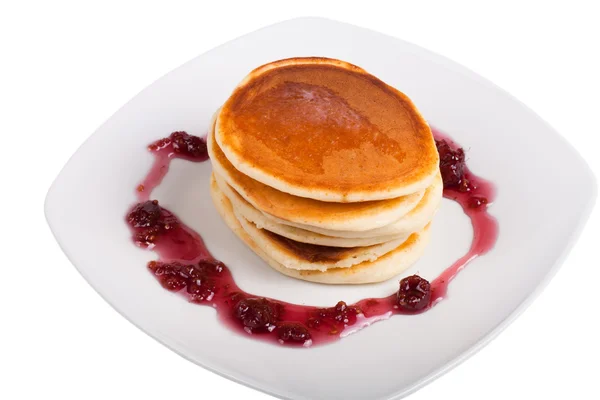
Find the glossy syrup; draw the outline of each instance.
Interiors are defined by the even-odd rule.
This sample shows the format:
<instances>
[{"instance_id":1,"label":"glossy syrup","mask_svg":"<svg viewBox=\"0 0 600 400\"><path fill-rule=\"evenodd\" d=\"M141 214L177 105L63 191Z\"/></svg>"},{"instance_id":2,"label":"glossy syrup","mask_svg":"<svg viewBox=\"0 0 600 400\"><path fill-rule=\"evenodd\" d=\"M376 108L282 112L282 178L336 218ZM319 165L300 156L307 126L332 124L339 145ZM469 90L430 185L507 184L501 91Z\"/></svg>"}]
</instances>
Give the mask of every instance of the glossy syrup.
<instances>
[{"instance_id":1,"label":"glossy syrup","mask_svg":"<svg viewBox=\"0 0 600 400\"><path fill-rule=\"evenodd\" d=\"M160 258L147 264L149 269L165 289L180 293L191 302L215 308L221 321L231 328L254 338L292 346L306 347L332 342L371 324L398 314L415 314L428 310L445 297L449 283L471 261L490 250L495 245L498 229L497 222L486 210L493 201L496 191L491 183L474 175L465 165L458 146L442 133L434 130L436 141L444 141L447 159L458 159L461 179L456 179L444 186L444 197L458 202L472 222L474 236L470 250L430 283L417 276L402 279L401 285L405 290L402 302L397 291L388 297L365 299L349 306L341 301L331 308L322 308L292 304L247 293L238 287L229 269L210 254L200 235L184 224L171 212L161 207L158 202L149 200L153 189L158 186L168 171L171 159L181 158L194 162L202 162L208 159L204 140L180 131L149 146L155 157L152 168L136 190L140 202L129 211L126 219L132 230L133 238L137 245L155 251Z\"/></svg>"}]
</instances>

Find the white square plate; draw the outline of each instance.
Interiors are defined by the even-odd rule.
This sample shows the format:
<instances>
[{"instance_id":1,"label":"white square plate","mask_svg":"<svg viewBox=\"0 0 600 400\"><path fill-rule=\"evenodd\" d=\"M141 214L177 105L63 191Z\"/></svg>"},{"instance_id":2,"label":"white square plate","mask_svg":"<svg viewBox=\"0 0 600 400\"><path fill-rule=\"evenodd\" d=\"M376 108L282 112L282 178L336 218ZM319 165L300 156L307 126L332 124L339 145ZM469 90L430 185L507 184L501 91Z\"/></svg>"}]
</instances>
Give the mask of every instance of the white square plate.
<instances>
[{"instance_id":1,"label":"white square plate","mask_svg":"<svg viewBox=\"0 0 600 400\"><path fill-rule=\"evenodd\" d=\"M158 80L130 101L94 133L69 161L50 189L45 204L46 217L57 240L73 264L105 300L139 328L189 360L229 378L280 397L298 399L389 399L404 396L446 371L477 351L517 316L550 279L575 240L591 210L596 196L595 180L584 161L552 128L510 95L457 64L411 44L372 31L324 19L301 18L270 26L235 40L198 57ZM432 125L448 133L467 149L471 170L497 184L498 196L490 211L499 220L500 234L494 250L471 264L451 285L448 298L423 315L392 317L333 344L309 349L290 349L255 341L232 332L217 322L214 309L188 304L183 298L163 290L145 266L153 254L135 247L123 219L127 209L135 200L133 189L150 167L152 158L145 145L178 129L203 136L212 114L246 73L265 62L296 56L327 56L355 63L410 96ZM208 194L209 163L194 164L176 159L165 181L152 195L203 236L211 252L230 267L243 290L292 302L329 306L342 299L351 303L361 298L388 295L397 289L397 279L380 284L357 287L320 286L287 278L270 269L231 233L216 213ZM430 280L467 250L471 239L471 224L456 204L445 201L433 227L432 240L425 255L406 275L417 272Z\"/></svg>"}]
</instances>

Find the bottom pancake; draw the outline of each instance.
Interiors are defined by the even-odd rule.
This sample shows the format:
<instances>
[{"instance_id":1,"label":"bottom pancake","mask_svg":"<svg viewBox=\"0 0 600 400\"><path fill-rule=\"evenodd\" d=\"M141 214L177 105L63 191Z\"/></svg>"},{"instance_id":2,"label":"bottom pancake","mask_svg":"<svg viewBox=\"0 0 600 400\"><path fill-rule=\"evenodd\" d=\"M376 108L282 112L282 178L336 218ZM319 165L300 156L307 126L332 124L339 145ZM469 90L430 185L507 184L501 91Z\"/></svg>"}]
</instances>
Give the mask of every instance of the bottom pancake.
<instances>
[{"instance_id":1,"label":"bottom pancake","mask_svg":"<svg viewBox=\"0 0 600 400\"><path fill-rule=\"evenodd\" d=\"M399 274L408 268L420 258L429 240L429 225L419 232L411 235L404 243L373 262L366 261L348 268L333 268L325 271L311 270L296 270L287 268L269 256L257 246L253 240L243 228L236 217L230 202L219 189L214 179L211 175L211 185L210 190L213 201L219 213L232 231L271 267L284 275L303 280L328 284L362 284L379 282L387 280Z\"/></svg>"}]
</instances>

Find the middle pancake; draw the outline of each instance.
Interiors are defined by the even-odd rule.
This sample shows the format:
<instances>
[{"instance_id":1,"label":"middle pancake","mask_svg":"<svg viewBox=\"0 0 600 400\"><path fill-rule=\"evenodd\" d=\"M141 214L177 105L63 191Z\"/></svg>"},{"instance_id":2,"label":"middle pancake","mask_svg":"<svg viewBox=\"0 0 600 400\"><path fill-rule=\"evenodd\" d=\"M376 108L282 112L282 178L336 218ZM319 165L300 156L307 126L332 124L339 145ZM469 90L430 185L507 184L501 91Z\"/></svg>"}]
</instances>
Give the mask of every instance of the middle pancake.
<instances>
[{"instance_id":1,"label":"middle pancake","mask_svg":"<svg viewBox=\"0 0 600 400\"><path fill-rule=\"evenodd\" d=\"M249 221L255 224L258 228L267 230L281 236L286 237L295 241L304 243L324 246L343 247L351 247L370 246L386 242L397 239L405 239L413 233L421 228L397 234L366 237L347 238L335 236L335 232L331 235L324 235L319 233L278 222L274 220L255 208L243 198L217 174L213 173L214 177L221 192L228 198L236 212Z\"/></svg>"},{"instance_id":2,"label":"middle pancake","mask_svg":"<svg viewBox=\"0 0 600 400\"><path fill-rule=\"evenodd\" d=\"M255 208L282 220L328 230L351 231L367 231L388 225L398 220L416 207L424 195L424 191L401 197L385 200L348 203L341 203L325 202L292 195L263 184L245 175L236 169L227 158L218 145L214 137L214 119L208 135L208 151L214 171L221 177L242 197Z\"/></svg>"}]
</instances>

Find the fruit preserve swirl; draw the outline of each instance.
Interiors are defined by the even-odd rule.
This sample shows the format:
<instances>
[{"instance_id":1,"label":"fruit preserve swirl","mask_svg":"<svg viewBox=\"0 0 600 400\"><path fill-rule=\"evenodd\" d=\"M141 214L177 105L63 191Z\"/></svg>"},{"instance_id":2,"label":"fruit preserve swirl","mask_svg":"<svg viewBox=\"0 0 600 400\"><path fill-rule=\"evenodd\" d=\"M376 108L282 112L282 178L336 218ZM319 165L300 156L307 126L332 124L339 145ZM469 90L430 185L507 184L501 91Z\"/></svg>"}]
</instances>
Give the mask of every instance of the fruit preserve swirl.
<instances>
[{"instance_id":1,"label":"fruit preserve swirl","mask_svg":"<svg viewBox=\"0 0 600 400\"><path fill-rule=\"evenodd\" d=\"M180 294L192 303L214 307L220 319L226 326L252 338L289 346L308 347L332 342L375 322L399 314L409 315L427 311L445 297L449 283L471 261L487 252L494 246L498 231L497 221L488 213L488 206L493 202L495 191L491 183L473 174L467 167L464 150L442 133L434 130L440 161L440 169L444 185L444 197L456 201L471 220L474 233L470 250L431 282L417 275L408 276L400 281L398 291L387 297L365 299L349 306L342 300L332 307L324 308L293 304L245 292L236 284L230 269L211 255L199 234L187 226L172 212L160 206L159 201L151 198L151 193L168 172L170 161L176 157L193 162L201 162L208 159L205 139L177 131L147 147L156 157L152 168L136 189L139 202L130 209L126 217L135 243L156 253L159 260L148 262L148 268L163 288Z\"/></svg>"}]
</instances>

